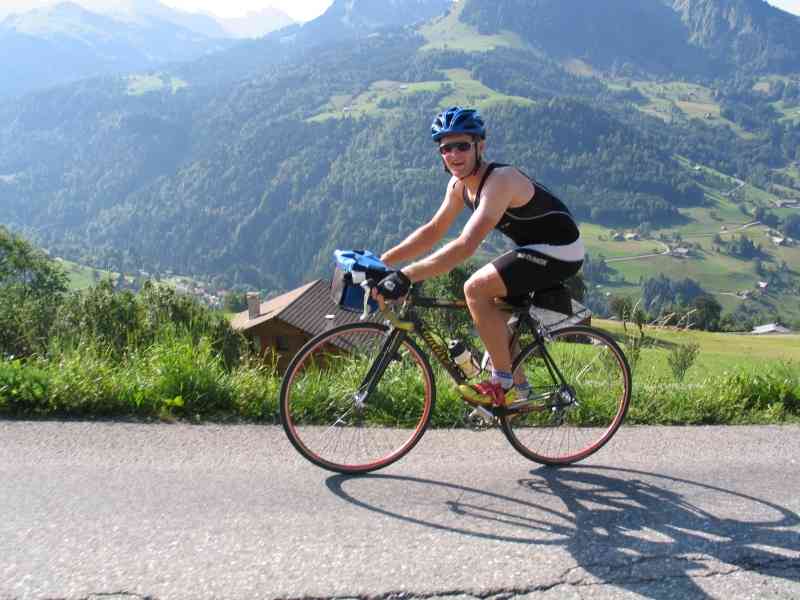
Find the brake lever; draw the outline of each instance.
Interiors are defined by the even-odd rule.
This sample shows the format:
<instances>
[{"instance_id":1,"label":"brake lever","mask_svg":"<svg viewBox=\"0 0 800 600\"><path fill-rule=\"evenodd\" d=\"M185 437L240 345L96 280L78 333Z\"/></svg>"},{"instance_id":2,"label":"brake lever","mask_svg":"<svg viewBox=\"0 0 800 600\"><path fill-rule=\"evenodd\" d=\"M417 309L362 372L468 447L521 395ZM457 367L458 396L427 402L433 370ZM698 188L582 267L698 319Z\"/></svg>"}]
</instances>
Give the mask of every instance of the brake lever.
<instances>
[{"instance_id":1,"label":"brake lever","mask_svg":"<svg viewBox=\"0 0 800 600\"><path fill-rule=\"evenodd\" d=\"M364 290L364 295L363 308L362 313L359 320L363 321L368 317L371 311L370 309L369 302L371 298L371 292L372 284L371 280L367 279L360 283L360 287Z\"/></svg>"}]
</instances>

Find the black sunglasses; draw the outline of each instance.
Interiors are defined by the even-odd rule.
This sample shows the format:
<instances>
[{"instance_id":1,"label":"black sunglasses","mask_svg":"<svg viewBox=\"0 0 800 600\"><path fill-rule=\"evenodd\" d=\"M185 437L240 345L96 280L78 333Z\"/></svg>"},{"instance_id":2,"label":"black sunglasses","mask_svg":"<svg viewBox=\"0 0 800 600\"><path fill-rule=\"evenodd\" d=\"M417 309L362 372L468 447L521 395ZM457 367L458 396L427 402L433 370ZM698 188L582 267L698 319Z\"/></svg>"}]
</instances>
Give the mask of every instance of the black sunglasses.
<instances>
[{"instance_id":1,"label":"black sunglasses","mask_svg":"<svg viewBox=\"0 0 800 600\"><path fill-rule=\"evenodd\" d=\"M473 142L460 141L462 142L457 142L447 143L439 146L439 150L440 154L444 155L455 150L459 152L465 152L469 150L472 146Z\"/></svg>"}]
</instances>

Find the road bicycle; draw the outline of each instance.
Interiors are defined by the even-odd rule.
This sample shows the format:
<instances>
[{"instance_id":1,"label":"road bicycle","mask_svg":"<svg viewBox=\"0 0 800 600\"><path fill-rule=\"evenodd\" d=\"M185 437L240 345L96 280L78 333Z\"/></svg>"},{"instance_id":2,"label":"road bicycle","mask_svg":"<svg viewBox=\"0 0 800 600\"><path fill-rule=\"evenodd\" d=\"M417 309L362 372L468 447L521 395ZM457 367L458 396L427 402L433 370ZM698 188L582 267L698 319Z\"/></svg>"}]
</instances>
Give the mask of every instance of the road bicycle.
<instances>
[{"instance_id":1,"label":"road bicycle","mask_svg":"<svg viewBox=\"0 0 800 600\"><path fill-rule=\"evenodd\" d=\"M456 385L469 382L464 370L451 357L443 338L421 317L429 310L467 310L465 301L424 297L414 287L403 304L386 308L375 320L350 323L331 328L308 341L287 366L280 393L280 411L285 432L296 450L312 463L332 471L351 474L364 473L383 468L403 457L419 442L431 420L435 403L436 387L434 368L421 346L426 348ZM631 372L624 353L610 335L594 327L574 323L580 319L580 313L547 328L535 314L535 296L515 305L501 304L509 313L514 382L530 384L530 394L505 406L468 405L470 423L481 428L499 426L515 450L527 458L546 465L567 465L584 459L606 445L623 422L631 397Z\"/></svg>"}]
</instances>

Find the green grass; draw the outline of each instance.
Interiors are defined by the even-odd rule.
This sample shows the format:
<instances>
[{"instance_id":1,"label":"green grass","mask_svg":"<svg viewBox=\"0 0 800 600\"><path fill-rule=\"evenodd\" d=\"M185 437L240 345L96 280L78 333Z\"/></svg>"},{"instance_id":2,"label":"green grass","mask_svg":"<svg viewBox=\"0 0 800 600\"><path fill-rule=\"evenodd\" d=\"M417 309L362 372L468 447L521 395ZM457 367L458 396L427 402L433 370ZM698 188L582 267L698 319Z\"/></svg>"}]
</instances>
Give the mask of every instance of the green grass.
<instances>
[{"instance_id":1,"label":"green grass","mask_svg":"<svg viewBox=\"0 0 800 600\"><path fill-rule=\"evenodd\" d=\"M662 256L639 260L612 263L613 268L623 274L626 281L637 284L640 278L650 278L661 273L672 280L690 278L700 282L709 291L727 291L753 288L758 277L754 273L752 263L743 261L723 255L714 254L701 257L683 259L670 256Z\"/></svg>"},{"instance_id":2,"label":"green grass","mask_svg":"<svg viewBox=\"0 0 800 600\"><path fill-rule=\"evenodd\" d=\"M340 95L331 97L321 112L308 119L309 123L335 118L373 116L386 115L394 111L399 113L400 109L393 108L403 98L410 98L422 92L445 94L440 102L442 106L464 104L485 108L493 104L504 102L511 102L524 105L534 105L534 102L526 98L501 94L472 78L466 69L450 69L443 72L447 76L447 81L436 81L407 83L385 80L373 82L367 90L355 96Z\"/></svg>"},{"instance_id":3,"label":"green grass","mask_svg":"<svg viewBox=\"0 0 800 600\"><path fill-rule=\"evenodd\" d=\"M127 94L136 96L163 90L167 87L173 95L178 91L188 86L187 82L178 78L170 76L158 74L139 74L127 76Z\"/></svg>"},{"instance_id":4,"label":"green grass","mask_svg":"<svg viewBox=\"0 0 800 600\"><path fill-rule=\"evenodd\" d=\"M663 251L663 245L657 241L649 239L643 240L632 240L614 241L611 237L613 231L621 232L629 230L615 230L598 225L587 223L582 223L580 228L582 238L590 254L596 257L601 253L607 258L629 257Z\"/></svg>"},{"instance_id":5,"label":"green grass","mask_svg":"<svg viewBox=\"0 0 800 600\"><path fill-rule=\"evenodd\" d=\"M139 418L143 419L277 422L277 401L281 378L262 363L246 362L233 369L226 369L207 338L197 340L168 328L152 345L128 353L122 361L92 343L65 350L50 359L34 358L25 361L0 359L0 415L11 417ZM594 324L612 333L626 350L633 367L633 396L628 423L667 424L691 423L722 424L800 422L800 335L754 336L645 328L646 340L635 361L621 322L595 320ZM404 377L405 370L397 370L399 380L387 382L379 403L370 411L380 423L396 425L411 416L422 388L418 379ZM461 426L466 408L449 380L436 365L437 403L431 424L436 427ZM682 380L675 378L667 358L675 348L698 343L699 355ZM312 372L304 373L309 399L326 396L341 383L330 370L321 378L314 378ZM309 401L308 411L323 419L318 410L327 406ZM404 402L395 402L385 394L399 389Z\"/></svg>"},{"instance_id":6,"label":"green grass","mask_svg":"<svg viewBox=\"0 0 800 600\"><path fill-rule=\"evenodd\" d=\"M742 185L735 200L725 193L741 185L742 181L703 165L698 165L681 156L676 156L676 160L690 173L697 177L706 195L706 205L679 210L688 222L674 227L658 229L652 234L654 238L664 235L671 241L679 233L682 242L667 241L671 248L681 246L700 246L692 250L693 256L686 259L669 256L657 256L624 261L614 259L651 253L660 246L655 239L646 239L639 241L612 241L610 228L585 223L581 225L583 239L590 254L596 257L600 254L611 260L610 266L623 276L623 281L603 286L602 291L631 298L639 297L639 281L662 273L672 279L690 278L695 280L721 303L725 312L733 311L742 303L742 299L725 293L756 289L756 283L766 277L756 274L754 262L741 260L715 250L715 234L725 242L736 236L745 236L761 247L766 255L764 262L772 269L783 261L796 271L800 265L800 246L778 247L770 240L768 227L758 224L741 230L742 226L753 221L752 212L756 206L772 207L777 199L775 195L748 184ZM800 319L800 307L790 289L777 292L771 291L759 302L777 307L783 320ZM785 216L796 210L769 208L771 212ZM752 214L745 214L739 209L741 204Z\"/></svg>"},{"instance_id":7,"label":"green grass","mask_svg":"<svg viewBox=\"0 0 800 600\"><path fill-rule=\"evenodd\" d=\"M459 50L471 52L489 51L499 47L522 48L526 46L519 36L511 32L506 31L496 35L483 35L459 19L465 2L459 2L454 4L449 14L439 17L421 28L421 32L427 41L420 51L441 50Z\"/></svg>"},{"instance_id":8,"label":"green grass","mask_svg":"<svg viewBox=\"0 0 800 600\"><path fill-rule=\"evenodd\" d=\"M800 123L800 106L796 105L788 106L782 101L771 104L775 109L783 115L779 120L781 122L791 122L794 124Z\"/></svg>"},{"instance_id":9,"label":"green grass","mask_svg":"<svg viewBox=\"0 0 800 600\"><path fill-rule=\"evenodd\" d=\"M634 88L647 98L647 103L637 106L638 110L666 121L670 121L672 111L676 109L688 118L693 119L702 119L713 126L728 126L745 140L754 137L735 123L721 117L721 108L718 103L714 101L712 90L704 86L678 81L659 81L610 79L605 82L611 90L623 90Z\"/></svg>"},{"instance_id":10,"label":"green grass","mask_svg":"<svg viewBox=\"0 0 800 600\"><path fill-rule=\"evenodd\" d=\"M57 258L56 260L64 270L68 278L68 288L74 291L87 289L95 285L101 280L110 278L114 280L120 275L118 273L85 266L65 259Z\"/></svg>"},{"instance_id":11,"label":"green grass","mask_svg":"<svg viewBox=\"0 0 800 600\"><path fill-rule=\"evenodd\" d=\"M0 415L34 417L75 417L102 418L122 416L164 420L185 419L226 419L235 418L258 419L264 414L275 415L277 410L277 387L280 381L263 364L248 364L229 371L224 368L222 358L212 350L210 339L204 338L197 343L188 336L167 333L146 349L129 353L122 361L97 345L85 344L63 351L51 359L37 358L26 361L0 359Z\"/></svg>"},{"instance_id":12,"label":"green grass","mask_svg":"<svg viewBox=\"0 0 800 600\"><path fill-rule=\"evenodd\" d=\"M700 347L700 355L696 364L697 370L709 375L719 375L728 370L740 368L757 368L771 362L792 362L800 365L800 334L774 335L756 335L709 332L693 330L679 330L664 328L645 327L644 331L647 338L657 342L656 348L669 348L677 344L697 343ZM611 333L619 340L624 340L625 332L622 323L618 321L601 319L593 319L592 324ZM636 330L636 326L629 323L626 328L631 332ZM655 365L666 365L665 360L658 360Z\"/></svg>"}]
</instances>

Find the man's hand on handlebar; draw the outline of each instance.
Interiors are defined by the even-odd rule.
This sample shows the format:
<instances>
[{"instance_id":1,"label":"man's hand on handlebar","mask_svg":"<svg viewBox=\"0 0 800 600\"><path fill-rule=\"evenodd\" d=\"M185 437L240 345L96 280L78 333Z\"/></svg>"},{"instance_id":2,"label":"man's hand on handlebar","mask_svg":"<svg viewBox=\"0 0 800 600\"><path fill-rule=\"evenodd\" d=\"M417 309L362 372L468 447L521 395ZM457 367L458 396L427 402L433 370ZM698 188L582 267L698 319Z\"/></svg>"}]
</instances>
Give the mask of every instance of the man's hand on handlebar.
<instances>
[{"instance_id":1,"label":"man's hand on handlebar","mask_svg":"<svg viewBox=\"0 0 800 600\"><path fill-rule=\"evenodd\" d=\"M386 301L393 301L400 300L408 294L412 282L402 271L398 270L392 272L379 281L377 285L372 290L372 297L377 300L381 310L384 310Z\"/></svg>"}]
</instances>

